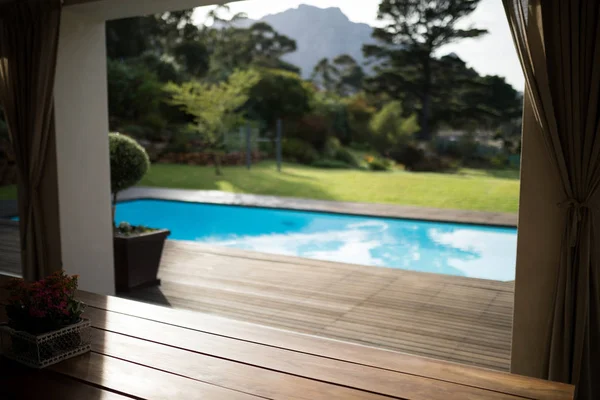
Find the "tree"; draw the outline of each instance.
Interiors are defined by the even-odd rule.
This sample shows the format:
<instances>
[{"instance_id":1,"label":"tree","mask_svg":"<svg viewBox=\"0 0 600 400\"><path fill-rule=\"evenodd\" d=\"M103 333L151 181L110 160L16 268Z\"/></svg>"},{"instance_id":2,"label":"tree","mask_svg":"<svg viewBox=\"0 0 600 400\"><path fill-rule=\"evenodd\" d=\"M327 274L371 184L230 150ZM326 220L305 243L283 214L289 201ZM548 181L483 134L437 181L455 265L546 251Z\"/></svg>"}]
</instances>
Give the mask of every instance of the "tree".
<instances>
[{"instance_id":1,"label":"tree","mask_svg":"<svg viewBox=\"0 0 600 400\"><path fill-rule=\"evenodd\" d=\"M271 26L264 22L257 22L246 28L240 27L236 23L246 18L245 14L236 14L228 18L224 14L229 12L228 7L221 6L214 9L209 14L209 22L213 22L213 28L203 27L203 40L206 44L211 55L210 78L214 81L224 79L236 69L245 69L255 67L261 67L286 70L299 73L298 68L282 60L281 57L296 50L296 41L279 33Z\"/></svg>"},{"instance_id":2,"label":"tree","mask_svg":"<svg viewBox=\"0 0 600 400\"><path fill-rule=\"evenodd\" d=\"M250 89L260 80L260 74L254 70L238 70L233 72L228 80L213 84L196 81L191 81L178 85L170 82L165 89L170 95L170 103L179 107L188 114L194 117L195 124L194 129L204 140L207 147L212 150L215 162L216 173L220 176L220 158L225 134L243 121L242 106L248 101Z\"/></svg>"},{"instance_id":3,"label":"tree","mask_svg":"<svg viewBox=\"0 0 600 400\"><path fill-rule=\"evenodd\" d=\"M362 67L358 64L354 58L347 54L344 54L337 57L333 60L333 64L335 65L337 72L336 92L341 96L347 96L358 93L362 89L363 81L365 77L365 73Z\"/></svg>"},{"instance_id":4,"label":"tree","mask_svg":"<svg viewBox=\"0 0 600 400\"><path fill-rule=\"evenodd\" d=\"M392 101L387 104L375 115L371 121L370 127L372 132L372 145L379 151L384 153L393 150L397 150L406 146L414 140L414 135L419 129L416 114L405 118L403 108L400 101Z\"/></svg>"},{"instance_id":5,"label":"tree","mask_svg":"<svg viewBox=\"0 0 600 400\"><path fill-rule=\"evenodd\" d=\"M324 90L329 92L333 92L337 85L337 77L339 73L336 67L330 62L328 58L323 58L316 64L311 75L311 80L315 85Z\"/></svg>"},{"instance_id":6,"label":"tree","mask_svg":"<svg viewBox=\"0 0 600 400\"><path fill-rule=\"evenodd\" d=\"M277 119L297 119L309 111L313 93L308 84L304 82L298 74L287 71L263 68L257 69L260 75L260 79L250 90L249 100L246 105L247 113L252 119L261 121L268 130L273 131Z\"/></svg>"},{"instance_id":7,"label":"tree","mask_svg":"<svg viewBox=\"0 0 600 400\"><path fill-rule=\"evenodd\" d=\"M138 64L108 59L107 64L109 110L111 130L119 130L128 125L133 124L145 131L139 134L158 136L166 123L161 115L160 106L164 95L161 84L155 74ZM129 133L139 133L137 132L125 132Z\"/></svg>"},{"instance_id":8,"label":"tree","mask_svg":"<svg viewBox=\"0 0 600 400\"><path fill-rule=\"evenodd\" d=\"M460 21L475 10L480 0L381 0L377 18L385 23L384 27L374 29L373 36L379 43L375 45L365 45L363 49L365 56L379 61L375 68L376 74L374 81L380 88L384 88L393 98L400 99L403 91L409 92L418 100L420 111L419 122L421 126L420 138L427 140L431 139L431 118L432 98L434 94L433 73L436 61L434 53L443 46L461 39L477 37L486 34L486 30L472 28L462 29L457 26Z\"/></svg>"}]
</instances>

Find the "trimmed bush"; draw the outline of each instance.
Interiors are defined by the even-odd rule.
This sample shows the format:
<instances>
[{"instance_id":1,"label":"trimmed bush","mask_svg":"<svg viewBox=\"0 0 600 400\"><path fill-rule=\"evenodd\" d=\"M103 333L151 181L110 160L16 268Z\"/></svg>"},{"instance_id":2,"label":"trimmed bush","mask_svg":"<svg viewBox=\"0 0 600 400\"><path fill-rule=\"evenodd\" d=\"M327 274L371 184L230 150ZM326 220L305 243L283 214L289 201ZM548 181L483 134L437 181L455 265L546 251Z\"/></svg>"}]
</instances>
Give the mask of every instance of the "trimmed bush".
<instances>
[{"instance_id":1,"label":"trimmed bush","mask_svg":"<svg viewBox=\"0 0 600 400\"><path fill-rule=\"evenodd\" d=\"M353 153L347 149L342 147L343 148L340 148L335 152L334 159L349 165L350 166L354 167L358 167L360 165L359 160L355 157Z\"/></svg>"},{"instance_id":2,"label":"trimmed bush","mask_svg":"<svg viewBox=\"0 0 600 400\"><path fill-rule=\"evenodd\" d=\"M304 164L311 164L318 160L319 155L316 149L309 143L302 140L298 139L291 138L286 140L282 143L282 152L284 157L288 160L293 161Z\"/></svg>"},{"instance_id":3,"label":"trimmed bush","mask_svg":"<svg viewBox=\"0 0 600 400\"><path fill-rule=\"evenodd\" d=\"M348 164L342 161L329 159L322 159L324 160L319 160L311 164L311 166L318 168L329 169L348 169L352 167Z\"/></svg>"},{"instance_id":4,"label":"trimmed bush","mask_svg":"<svg viewBox=\"0 0 600 400\"><path fill-rule=\"evenodd\" d=\"M110 133L109 138L111 178L111 192L115 194L136 184L141 180L148 170L150 165L149 157L144 148L133 139L127 136L116 133Z\"/></svg>"}]
</instances>

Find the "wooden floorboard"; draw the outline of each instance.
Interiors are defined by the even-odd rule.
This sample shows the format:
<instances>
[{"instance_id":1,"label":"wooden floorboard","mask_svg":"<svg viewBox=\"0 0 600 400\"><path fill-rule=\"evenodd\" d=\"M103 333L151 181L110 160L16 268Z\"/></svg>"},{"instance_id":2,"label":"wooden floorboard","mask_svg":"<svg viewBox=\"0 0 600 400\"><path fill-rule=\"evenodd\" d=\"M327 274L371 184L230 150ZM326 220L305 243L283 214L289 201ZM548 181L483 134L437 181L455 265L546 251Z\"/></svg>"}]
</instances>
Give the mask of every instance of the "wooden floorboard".
<instances>
[{"instance_id":1,"label":"wooden floorboard","mask_svg":"<svg viewBox=\"0 0 600 400\"><path fill-rule=\"evenodd\" d=\"M374 267L370 267L264 254L214 247L191 242L167 241L159 273L163 286L133 291L124 297L175 308L193 310L254 323L439 359L505 371L509 369L514 283L502 282ZM15 224L0 224L0 270L14 274L19 272L19 251L17 230Z\"/></svg>"},{"instance_id":2,"label":"wooden floorboard","mask_svg":"<svg viewBox=\"0 0 600 400\"><path fill-rule=\"evenodd\" d=\"M414 272L384 268L368 267L246 252L240 250L219 248L188 242L167 241L159 274L162 281L162 287L138 290L128 294L129 298L172 307L200 311L245 321L440 359L507 371L509 367L512 321L512 305L513 283Z\"/></svg>"}]
</instances>

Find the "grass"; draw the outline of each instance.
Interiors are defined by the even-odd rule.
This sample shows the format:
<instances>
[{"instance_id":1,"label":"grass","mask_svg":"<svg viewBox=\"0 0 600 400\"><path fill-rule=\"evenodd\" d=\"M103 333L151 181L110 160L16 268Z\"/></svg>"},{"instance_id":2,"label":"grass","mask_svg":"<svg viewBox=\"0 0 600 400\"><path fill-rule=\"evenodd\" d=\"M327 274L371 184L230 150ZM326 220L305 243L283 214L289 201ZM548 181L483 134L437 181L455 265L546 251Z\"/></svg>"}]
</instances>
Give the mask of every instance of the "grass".
<instances>
[{"instance_id":1,"label":"grass","mask_svg":"<svg viewBox=\"0 0 600 400\"><path fill-rule=\"evenodd\" d=\"M326 170L291 164L284 164L282 173L278 173L274 163L264 162L247 171L244 167L225 167L222 176L216 176L212 167L158 164L153 166L141 183L142 186L211 190L329 200L384 203L422 206L429 207L504 212L516 212L518 208L519 184L519 171L507 170L480 170L464 169L452 174L430 173L413 173L401 171L389 172L375 172L352 170ZM14 186L0 187L0 200L16 198L16 190Z\"/></svg>"},{"instance_id":2,"label":"grass","mask_svg":"<svg viewBox=\"0 0 600 400\"><path fill-rule=\"evenodd\" d=\"M518 208L519 184L519 175L517 171L502 170L494 171L464 169L455 174L395 172L376 172L352 170L326 170L291 164L284 164L282 173L277 172L274 163L267 162L254 166L250 172L243 167L225 167L223 176L216 176L212 167L158 164L154 166L140 184L144 186L209 190L219 190L237 193L247 193L329 200L383 203L423 206L429 207L504 212L516 212Z\"/></svg>"},{"instance_id":3,"label":"grass","mask_svg":"<svg viewBox=\"0 0 600 400\"><path fill-rule=\"evenodd\" d=\"M0 200L7 200L16 199L17 195L17 190L15 185L12 185L8 186L0 186Z\"/></svg>"}]
</instances>

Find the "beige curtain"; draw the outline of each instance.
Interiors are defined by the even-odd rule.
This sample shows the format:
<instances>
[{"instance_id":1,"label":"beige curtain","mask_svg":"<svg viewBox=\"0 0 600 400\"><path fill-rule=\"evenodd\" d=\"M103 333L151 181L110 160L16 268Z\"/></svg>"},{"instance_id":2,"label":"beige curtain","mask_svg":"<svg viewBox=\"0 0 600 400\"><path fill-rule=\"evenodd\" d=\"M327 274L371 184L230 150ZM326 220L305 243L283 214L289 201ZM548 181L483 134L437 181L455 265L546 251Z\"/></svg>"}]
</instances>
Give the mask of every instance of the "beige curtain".
<instances>
[{"instance_id":1,"label":"beige curtain","mask_svg":"<svg viewBox=\"0 0 600 400\"><path fill-rule=\"evenodd\" d=\"M61 268L58 232L58 214L55 155L54 150L53 90L59 32L61 5L61 0L21 0L0 6L0 102L3 106L18 169L19 179L18 191L19 195L20 236L23 276L30 280L39 279L56 270Z\"/></svg>"},{"instance_id":2,"label":"beige curtain","mask_svg":"<svg viewBox=\"0 0 600 400\"><path fill-rule=\"evenodd\" d=\"M513 37L526 78L526 95L529 100L554 169L548 172L560 183L564 198L556 207L556 213L566 213L560 259L547 267L556 269L558 278L556 284L554 308L539 311L547 316L546 337L541 338L546 344L543 367L539 374L541 378L572 383L577 386L577 399L600 400L600 276L597 247L600 236L593 219L599 215L600 156L600 0L503 0Z\"/></svg>"}]
</instances>

